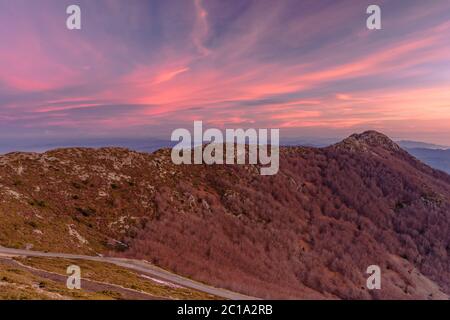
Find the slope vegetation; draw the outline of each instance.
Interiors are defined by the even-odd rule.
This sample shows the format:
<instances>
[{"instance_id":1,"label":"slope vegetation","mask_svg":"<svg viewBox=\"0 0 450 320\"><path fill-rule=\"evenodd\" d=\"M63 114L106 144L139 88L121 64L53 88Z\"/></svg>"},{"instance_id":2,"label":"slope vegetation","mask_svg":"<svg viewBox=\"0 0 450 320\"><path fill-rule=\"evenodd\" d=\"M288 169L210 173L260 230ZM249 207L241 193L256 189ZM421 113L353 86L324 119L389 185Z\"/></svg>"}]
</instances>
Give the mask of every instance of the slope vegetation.
<instances>
[{"instance_id":1,"label":"slope vegetation","mask_svg":"<svg viewBox=\"0 0 450 320\"><path fill-rule=\"evenodd\" d=\"M40 154L13 153L0 157L0 244L9 247L91 254L106 253L144 259L183 275L214 285L262 298L290 298L369 299L410 298L431 299L446 298L450 291L450 177L419 162L384 135L372 131L350 137L335 145L325 148L286 147L281 149L280 172L274 176L260 176L257 165L228 165L220 166L190 165L174 166L170 159L170 150L161 150L151 154L139 153L120 148L87 149L62 149ZM366 287L366 267L376 264L382 268L382 289L369 291Z\"/></svg>"}]
</instances>

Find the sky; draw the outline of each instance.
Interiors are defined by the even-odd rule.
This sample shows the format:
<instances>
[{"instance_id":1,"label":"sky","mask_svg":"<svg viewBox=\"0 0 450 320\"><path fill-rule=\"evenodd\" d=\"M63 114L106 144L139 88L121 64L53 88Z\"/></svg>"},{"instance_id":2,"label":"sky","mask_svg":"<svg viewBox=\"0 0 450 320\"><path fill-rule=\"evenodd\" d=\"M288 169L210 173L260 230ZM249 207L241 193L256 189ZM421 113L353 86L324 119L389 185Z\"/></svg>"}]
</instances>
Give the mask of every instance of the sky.
<instances>
[{"instance_id":1,"label":"sky","mask_svg":"<svg viewBox=\"0 0 450 320\"><path fill-rule=\"evenodd\" d=\"M296 138L311 137L323 138L340 137L371 129L380 131L396 139L407 139L450 145L450 1L442 0L339 1L331 0L245 0L235 1L213 0L39 0L0 0L0 144L20 145L28 141L45 144L54 140L136 138L170 139L171 132L178 127L193 130L193 120L202 120L205 127L226 128L280 128L282 137ZM366 8L371 4L380 5L382 14L382 30L367 30L366 25ZM80 5L82 30L66 29L66 8L73 4Z\"/></svg>"}]
</instances>

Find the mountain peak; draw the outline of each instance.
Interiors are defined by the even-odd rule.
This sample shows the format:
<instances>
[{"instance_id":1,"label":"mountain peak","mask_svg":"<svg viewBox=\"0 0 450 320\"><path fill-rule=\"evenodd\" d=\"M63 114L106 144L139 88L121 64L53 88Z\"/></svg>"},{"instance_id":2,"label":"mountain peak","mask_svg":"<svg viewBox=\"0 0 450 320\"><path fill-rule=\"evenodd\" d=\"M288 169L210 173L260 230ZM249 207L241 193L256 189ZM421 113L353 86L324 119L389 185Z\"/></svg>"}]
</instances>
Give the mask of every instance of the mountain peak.
<instances>
[{"instance_id":1,"label":"mountain peak","mask_svg":"<svg viewBox=\"0 0 450 320\"><path fill-rule=\"evenodd\" d=\"M391 151L397 152L402 149L392 140L387 136L379 132L373 130L369 130L359 134L353 134L336 145L334 145L341 149L346 149L352 151L366 151L371 148L382 148Z\"/></svg>"},{"instance_id":2,"label":"mountain peak","mask_svg":"<svg viewBox=\"0 0 450 320\"><path fill-rule=\"evenodd\" d=\"M450 222L450 177L421 165L384 148L395 145L387 136L370 131L350 136L339 144L342 149L286 147L280 153L280 173L269 179L260 175L252 166L232 165L174 165L170 158L171 149L163 149L151 154L116 148L89 149L85 148L58 149L41 154L12 153L0 157L0 245L45 251L78 254L109 254L126 258L144 259L158 266L219 288L232 289L237 287L242 294L271 299L310 299L314 298L365 299L436 299L450 294L450 269L446 252ZM374 297L368 290L361 290L361 278L353 276L375 261L393 268L379 295ZM213 276L218 267L224 271L225 281ZM423 219L428 216L433 217L433 225ZM333 261L331 277L329 260ZM348 148L360 148L353 153ZM356 229L359 241L354 241Z\"/></svg>"}]
</instances>

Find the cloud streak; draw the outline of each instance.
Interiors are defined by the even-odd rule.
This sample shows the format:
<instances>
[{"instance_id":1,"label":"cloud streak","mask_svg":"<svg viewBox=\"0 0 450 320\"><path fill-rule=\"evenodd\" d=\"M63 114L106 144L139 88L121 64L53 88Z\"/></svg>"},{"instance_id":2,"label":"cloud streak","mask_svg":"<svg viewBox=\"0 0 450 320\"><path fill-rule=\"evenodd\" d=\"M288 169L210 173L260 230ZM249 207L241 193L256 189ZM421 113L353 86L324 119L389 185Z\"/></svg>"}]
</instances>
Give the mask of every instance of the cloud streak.
<instances>
[{"instance_id":1,"label":"cloud streak","mask_svg":"<svg viewBox=\"0 0 450 320\"><path fill-rule=\"evenodd\" d=\"M206 125L223 126L281 127L287 135L298 136L311 132L326 137L336 134L343 135L362 129L379 129L393 136L450 144L450 105L450 38L449 3L442 1L382 1L383 31L369 31L365 29L365 10L369 1L284 1L248 0L237 2L213 0L154 1L134 0L126 3L118 0L80 1L83 17L83 30L76 32L65 30L65 1L43 0L38 4L19 0L0 3L0 119L5 136L18 138L33 135L47 139L49 135L69 137L81 133L92 136L118 134L131 137L138 132L149 136L168 137L171 130L181 126L190 127L192 120L203 120Z\"/></svg>"}]
</instances>

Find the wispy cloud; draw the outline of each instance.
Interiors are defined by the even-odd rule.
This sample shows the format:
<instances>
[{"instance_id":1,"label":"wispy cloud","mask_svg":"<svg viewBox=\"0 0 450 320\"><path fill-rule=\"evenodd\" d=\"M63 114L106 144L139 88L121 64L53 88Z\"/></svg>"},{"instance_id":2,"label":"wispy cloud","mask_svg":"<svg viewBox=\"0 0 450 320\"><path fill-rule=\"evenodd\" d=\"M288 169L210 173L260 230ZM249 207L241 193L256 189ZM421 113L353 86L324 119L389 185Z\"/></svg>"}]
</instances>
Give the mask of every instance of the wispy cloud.
<instances>
[{"instance_id":1,"label":"wispy cloud","mask_svg":"<svg viewBox=\"0 0 450 320\"><path fill-rule=\"evenodd\" d=\"M359 129L378 129L392 135L419 139L424 138L450 144L450 104L450 22L448 18L450 3L443 1L382 1L383 31L368 31L365 27L365 10L369 1L249 1L191 0L122 2L118 0L80 1L84 18L82 31L68 31L65 27L65 1L42 0L37 4L24 0L0 3L0 123L7 134L19 137L28 133L47 137L49 132L55 135L71 136L80 132L91 135L123 134L132 135L138 132L150 135L167 135L174 127L190 125L190 121L198 119L215 126L243 126L280 127L290 134L299 135L318 127L321 135L346 134Z\"/></svg>"}]
</instances>

